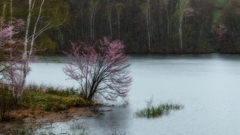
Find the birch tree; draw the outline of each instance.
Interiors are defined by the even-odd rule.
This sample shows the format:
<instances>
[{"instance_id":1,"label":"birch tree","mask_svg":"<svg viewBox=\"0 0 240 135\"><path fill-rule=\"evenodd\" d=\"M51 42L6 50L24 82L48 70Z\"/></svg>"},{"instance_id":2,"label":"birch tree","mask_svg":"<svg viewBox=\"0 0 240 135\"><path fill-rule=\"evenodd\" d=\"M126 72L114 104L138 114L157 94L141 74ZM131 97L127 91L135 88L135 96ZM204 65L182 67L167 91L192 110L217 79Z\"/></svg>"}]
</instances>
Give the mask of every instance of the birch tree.
<instances>
[{"instance_id":1,"label":"birch tree","mask_svg":"<svg viewBox=\"0 0 240 135\"><path fill-rule=\"evenodd\" d=\"M140 5L141 10L144 16L145 16L147 29L148 44L148 51L150 54L151 50L151 39L149 26L150 20L150 7L149 3L144 3Z\"/></svg>"},{"instance_id":2,"label":"birch tree","mask_svg":"<svg viewBox=\"0 0 240 135\"><path fill-rule=\"evenodd\" d=\"M120 23L121 19L120 16L121 16L123 5L122 3L116 3L115 6L117 15L118 25L118 38L121 39L121 34L120 36L121 28L121 21Z\"/></svg>"},{"instance_id":3,"label":"birch tree","mask_svg":"<svg viewBox=\"0 0 240 135\"><path fill-rule=\"evenodd\" d=\"M106 7L106 11L107 13L109 26L110 32L110 36L112 39L113 34L112 29L112 11L113 5L112 4L108 4Z\"/></svg>"},{"instance_id":4,"label":"birch tree","mask_svg":"<svg viewBox=\"0 0 240 135\"><path fill-rule=\"evenodd\" d=\"M183 21L185 13L185 10L189 2L189 0L179 0L179 46L182 52L183 48L183 35L182 31Z\"/></svg>"},{"instance_id":5,"label":"birch tree","mask_svg":"<svg viewBox=\"0 0 240 135\"><path fill-rule=\"evenodd\" d=\"M19 31L24 24L23 20L20 19L12 21L12 24L14 24L14 26L9 26L9 24L5 22L4 25L4 26L2 29L4 30L0 31L0 52L1 56L0 61L0 80L5 83L9 85L13 93L13 97L17 97L19 91L18 90L20 89L18 89L20 85L17 85L20 83L14 83L17 82L21 79L19 78L21 75L22 74L18 74L22 71L21 64L19 64L23 62L23 60L21 57L23 50L21 49L22 45L22 44L21 40L17 39L13 39L9 37L11 37L15 34L17 34L16 30L17 31L19 32Z\"/></svg>"},{"instance_id":6,"label":"birch tree","mask_svg":"<svg viewBox=\"0 0 240 135\"><path fill-rule=\"evenodd\" d=\"M2 9L2 14L0 20L0 31L4 30L2 28L4 22L6 9L7 3L7 1L5 0L1 3L3 4Z\"/></svg>"},{"instance_id":7,"label":"birch tree","mask_svg":"<svg viewBox=\"0 0 240 135\"><path fill-rule=\"evenodd\" d=\"M166 10L167 22L167 34L169 37L170 33L170 20L168 8L169 2L169 0L163 0L165 9Z\"/></svg>"},{"instance_id":8,"label":"birch tree","mask_svg":"<svg viewBox=\"0 0 240 135\"><path fill-rule=\"evenodd\" d=\"M35 44L35 40L44 32L49 29L60 25L63 23L64 19L61 21L55 19L57 18L53 15L58 15L60 11L59 7L53 7L49 10L55 11L54 12L51 17L46 16L48 15L50 11L45 8L43 7L45 7L47 3L45 2L53 2L55 1L37 0L28 0L28 6L27 11L28 9L26 21L25 32L23 42L23 49L22 60L20 64L19 62L19 69L21 69L18 74L19 74L18 81L18 85L17 100L18 104L21 102L23 90L24 86L25 86L26 78L30 68L29 63L32 59L32 57L33 53L36 48Z\"/></svg>"},{"instance_id":9,"label":"birch tree","mask_svg":"<svg viewBox=\"0 0 240 135\"><path fill-rule=\"evenodd\" d=\"M92 43L95 37L94 36L94 27L95 15L99 4L99 0L91 0L89 1L89 5L90 19L90 33L91 41Z\"/></svg>"}]
</instances>

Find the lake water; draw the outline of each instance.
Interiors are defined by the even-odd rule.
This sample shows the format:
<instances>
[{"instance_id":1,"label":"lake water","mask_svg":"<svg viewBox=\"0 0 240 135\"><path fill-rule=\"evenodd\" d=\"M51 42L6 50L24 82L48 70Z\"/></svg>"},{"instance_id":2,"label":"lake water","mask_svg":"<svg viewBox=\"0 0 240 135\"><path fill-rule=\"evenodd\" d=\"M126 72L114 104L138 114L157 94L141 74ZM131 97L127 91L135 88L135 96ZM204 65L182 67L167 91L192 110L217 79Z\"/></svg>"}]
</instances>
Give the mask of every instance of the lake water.
<instances>
[{"instance_id":1,"label":"lake water","mask_svg":"<svg viewBox=\"0 0 240 135\"><path fill-rule=\"evenodd\" d=\"M133 80L128 99L129 105L125 106L118 106L112 107L110 112L105 112L105 115L101 115L93 117L80 117L76 120L60 123L54 123L49 131L56 134L65 133L67 132L71 134L79 132L70 128L74 125L84 125L89 128L87 130L90 135L110 135L114 134L139 135L235 135L240 134L240 127L239 129L240 120L240 55L235 55L206 54L208 55L132 55L130 60L131 66L129 69ZM51 62L46 63L38 62L32 64L32 70L28 78L28 82L34 82L39 84L43 83L48 84L66 86L73 86L77 87L77 83L71 80L66 80L68 77L61 71L65 63ZM153 98L153 104L157 104L167 102L178 103L184 105L184 109L172 112L168 115L153 119L138 118L133 114L140 109L146 107L146 102ZM44 131L44 126L43 129L39 129L38 132Z\"/></svg>"}]
</instances>

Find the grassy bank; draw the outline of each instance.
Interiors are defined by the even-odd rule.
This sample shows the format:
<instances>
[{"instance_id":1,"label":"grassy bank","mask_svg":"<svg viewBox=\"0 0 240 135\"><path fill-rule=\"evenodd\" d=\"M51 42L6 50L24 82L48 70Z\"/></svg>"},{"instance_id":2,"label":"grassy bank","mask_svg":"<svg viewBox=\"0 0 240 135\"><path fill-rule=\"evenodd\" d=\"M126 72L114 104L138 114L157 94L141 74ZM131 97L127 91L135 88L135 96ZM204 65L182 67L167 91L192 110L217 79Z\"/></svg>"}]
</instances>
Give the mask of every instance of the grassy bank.
<instances>
[{"instance_id":1,"label":"grassy bank","mask_svg":"<svg viewBox=\"0 0 240 135\"><path fill-rule=\"evenodd\" d=\"M16 106L14 97L12 95L12 91L8 89L9 88L5 85L1 85L3 86L0 86L0 121L8 121L13 119L17 119L22 118L11 112L22 110L30 110L34 115L34 111L38 110L45 111L52 111L56 112L57 111L66 110L73 107L77 107L92 106L94 102L90 102L83 99L82 95L72 88L55 87L43 85L40 86L36 85L28 85L25 89L23 95L22 101L20 105ZM23 118L28 116L22 116Z\"/></svg>"}]
</instances>

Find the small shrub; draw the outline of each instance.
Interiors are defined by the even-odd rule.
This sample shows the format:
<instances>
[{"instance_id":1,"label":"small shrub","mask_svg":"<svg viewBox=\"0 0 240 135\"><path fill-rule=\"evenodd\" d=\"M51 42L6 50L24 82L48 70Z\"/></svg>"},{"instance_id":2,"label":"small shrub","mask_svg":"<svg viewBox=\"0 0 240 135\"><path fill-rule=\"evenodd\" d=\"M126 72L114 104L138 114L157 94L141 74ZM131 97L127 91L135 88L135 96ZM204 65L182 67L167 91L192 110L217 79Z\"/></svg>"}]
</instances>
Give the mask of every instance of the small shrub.
<instances>
[{"instance_id":1,"label":"small shrub","mask_svg":"<svg viewBox=\"0 0 240 135\"><path fill-rule=\"evenodd\" d=\"M119 40L112 41L104 36L104 40L99 40L92 45L89 45L85 43L76 44L71 42L72 48L67 52L62 52L72 61L63 68L63 72L72 79L76 81L80 84L82 94L83 94L85 100L92 101L97 94L101 95L103 97L107 100L113 101L120 97L126 97L129 91L129 87L133 79L129 75L127 69L130 65L128 62L129 57L124 54L124 49L125 45Z\"/></svg>"},{"instance_id":2,"label":"small shrub","mask_svg":"<svg viewBox=\"0 0 240 135\"><path fill-rule=\"evenodd\" d=\"M6 85L1 85L0 88L0 121L3 121L10 120L10 118L9 114L11 110L15 107L15 101L16 101L14 97L13 96L12 91L10 91Z\"/></svg>"}]
</instances>

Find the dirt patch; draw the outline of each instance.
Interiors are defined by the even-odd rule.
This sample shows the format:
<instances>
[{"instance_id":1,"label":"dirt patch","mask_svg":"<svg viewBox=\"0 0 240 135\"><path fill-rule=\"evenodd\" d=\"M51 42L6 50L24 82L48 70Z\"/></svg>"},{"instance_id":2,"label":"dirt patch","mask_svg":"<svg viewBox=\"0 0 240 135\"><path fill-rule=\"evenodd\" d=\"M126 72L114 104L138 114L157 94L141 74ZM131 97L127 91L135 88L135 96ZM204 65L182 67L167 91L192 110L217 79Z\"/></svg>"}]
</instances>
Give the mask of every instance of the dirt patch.
<instances>
[{"instance_id":1,"label":"dirt patch","mask_svg":"<svg viewBox=\"0 0 240 135\"><path fill-rule=\"evenodd\" d=\"M67 110L56 112L48 112L40 110L34 110L34 111L30 109L26 110L15 110L10 113L10 116L17 120L13 121L15 122L4 122L0 123L0 134L3 133L9 133L17 131L31 127L39 127L47 123L50 123L67 121L74 118L81 116L93 116L97 114L95 113L94 113L93 109L89 107L82 107L80 108L71 108Z\"/></svg>"}]
</instances>

